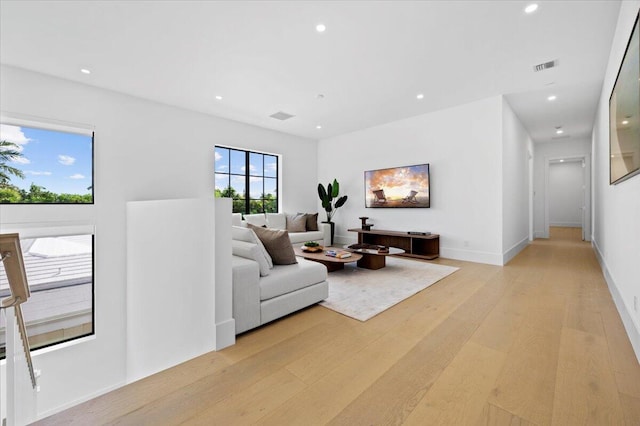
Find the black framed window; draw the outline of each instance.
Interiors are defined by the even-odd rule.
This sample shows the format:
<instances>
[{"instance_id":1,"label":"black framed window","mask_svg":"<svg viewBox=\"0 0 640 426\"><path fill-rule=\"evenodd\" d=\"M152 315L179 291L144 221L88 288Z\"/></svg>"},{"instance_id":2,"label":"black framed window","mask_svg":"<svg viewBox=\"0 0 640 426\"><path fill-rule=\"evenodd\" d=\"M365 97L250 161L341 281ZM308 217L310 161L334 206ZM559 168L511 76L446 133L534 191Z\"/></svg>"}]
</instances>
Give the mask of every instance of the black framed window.
<instances>
[{"instance_id":1,"label":"black framed window","mask_svg":"<svg viewBox=\"0 0 640 426\"><path fill-rule=\"evenodd\" d=\"M0 204L94 204L93 185L93 152L94 136L93 132L82 129L54 130L52 125L36 124L30 126L10 124L10 121L0 123Z\"/></svg>"},{"instance_id":2,"label":"black framed window","mask_svg":"<svg viewBox=\"0 0 640 426\"><path fill-rule=\"evenodd\" d=\"M31 296L27 302L22 305L27 334L30 346L34 350L95 334L94 319L94 246L94 234L65 235L65 236L22 238L20 242ZM8 280L2 262L0 262L0 298L4 299L10 295ZM0 359L5 359L6 343L6 321L4 315L0 315Z\"/></svg>"},{"instance_id":3,"label":"black framed window","mask_svg":"<svg viewBox=\"0 0 640 426\"><path fill-rule=\"evenodd\" d=\"M233 213L273 213L278 212L278 157L275 155L219 146L215 146L215 196L233 198Z\"/></svg>"}]
</instances>

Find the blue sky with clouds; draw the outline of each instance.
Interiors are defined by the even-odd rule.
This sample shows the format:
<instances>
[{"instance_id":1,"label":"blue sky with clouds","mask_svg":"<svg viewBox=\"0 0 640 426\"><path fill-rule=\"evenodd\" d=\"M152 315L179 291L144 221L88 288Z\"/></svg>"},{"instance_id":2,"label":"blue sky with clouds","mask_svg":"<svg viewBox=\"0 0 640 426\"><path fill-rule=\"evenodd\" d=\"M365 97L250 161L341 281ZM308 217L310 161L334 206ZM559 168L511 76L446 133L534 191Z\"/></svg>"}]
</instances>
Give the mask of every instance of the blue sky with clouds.
<instances>
[{"instance_id":1,"label":"blue sky with clouds","mask_svg":"<svg viewBox=\"0 0 640 426\"><path fill-rule=\"evenodd\" d=\"M10 183L20 188L28 190L32 183L44 187L53 193L86 194L92 192L86 188L92 185L92 136L2 124L0 130L0 138L17 144L22 154L21 158L14 160L10 165L24 171L24 180L13 176Z\"/></svg>"}]
</instances>

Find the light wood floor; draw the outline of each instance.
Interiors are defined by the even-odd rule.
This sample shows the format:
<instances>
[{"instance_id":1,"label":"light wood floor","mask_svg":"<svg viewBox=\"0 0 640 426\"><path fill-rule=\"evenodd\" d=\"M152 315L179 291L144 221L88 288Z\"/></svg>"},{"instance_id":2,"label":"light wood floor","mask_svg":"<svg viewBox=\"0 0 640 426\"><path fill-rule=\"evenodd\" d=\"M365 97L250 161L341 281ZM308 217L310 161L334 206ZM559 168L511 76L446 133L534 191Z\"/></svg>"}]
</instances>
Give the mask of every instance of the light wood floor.
<instances>
[{"instance_id":1,"label":"light wood floor","mask_svg":"<svg viewBox=\"0 0 640 426\"><path fill-rule=\"evenodd\" d=\"M169 425L180 424L357 425L392 424L427 425L640 425L640 369L589 243L579 241L580 229L553 229L550 240L537 240L505 267L441 259L436 262L461 267L459 271L363 324L317 305L239 337L236 346L206 355L73 408L40 423L45 424L130 424Z\"/></svg>"}]
</instances>

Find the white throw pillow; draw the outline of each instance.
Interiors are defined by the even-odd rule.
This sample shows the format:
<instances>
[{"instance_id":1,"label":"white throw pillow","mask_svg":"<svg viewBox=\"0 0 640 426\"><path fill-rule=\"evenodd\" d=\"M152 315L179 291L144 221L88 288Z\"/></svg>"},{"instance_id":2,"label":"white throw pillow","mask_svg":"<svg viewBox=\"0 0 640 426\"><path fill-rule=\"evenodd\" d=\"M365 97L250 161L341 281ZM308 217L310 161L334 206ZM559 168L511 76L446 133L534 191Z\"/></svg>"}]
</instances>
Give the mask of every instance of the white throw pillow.
<instances>
[{"instance_id":1,"label":"white throw pillow","mask_svg":"<svg viewBox=\"0 0 640 426\"><path fill-rule=\"evenodd\" d=\"M265 214L261 213L259 214L248 214L244 215L244 218L246 222L259 227L267 226Z\"/></svg>"},{"instance_id":2,"label":"white throw pillow","mask_svg":"<svg viewBox=\"0 0 640 426\"><path fill-rule=\"evenodd\" d=\"M253 230L248 228L236 226L232 226L232 240L237 240L257 244L261 253L264 257L269 269L273 269L273 262L269 254L264 246L262 242L257 236Z\"/></svg>"},{"instance_id":3,"label":"white throw pillow","mask_svg":"<svg viewBox=\"0 0 640 426\"><path fill-rule=\"evenodd\" d=\"M232 255L239 256L257 262L259 266L260 276L268 276L270 272L270 269L263 254L262 254L258 245L256 244L239 240L232 240Z\"/></svg>"},{"instance_id":4,"label":"white throw pillow","mask_svg":"<svg viewBox=\"0 0 640 426\"><path fill-rule=\"evenodd\" d=\"M286 215L283 213L266 213L267 225L268 227L273 229L286 230Z\"/></svg>"},{"instance_id":5,"label":"white throw pillow","mask_svg":"<svg viewBox=\"0 0 640 426\"><path fill-rule=\"evenodd\" d=\"M242 214L240 213L232 213L232 226L241 226L242 220Z\"/></svg>"}]
</instances>

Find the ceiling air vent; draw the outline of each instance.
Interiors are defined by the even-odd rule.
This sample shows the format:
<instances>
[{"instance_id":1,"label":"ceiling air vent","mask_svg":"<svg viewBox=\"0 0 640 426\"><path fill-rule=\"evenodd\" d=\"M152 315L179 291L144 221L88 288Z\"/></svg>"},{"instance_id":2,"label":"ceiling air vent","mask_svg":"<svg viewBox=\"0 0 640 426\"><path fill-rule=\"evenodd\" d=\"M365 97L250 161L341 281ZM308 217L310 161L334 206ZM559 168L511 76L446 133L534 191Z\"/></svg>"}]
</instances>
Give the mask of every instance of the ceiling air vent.
<instances>
[{"instance_id":1,"label":"ceiling air vent","mask_svg":"<svg viewBox=\"0 0 640 426\"><path fill-rule=\"evenodd\" d=\"M291 118L295 116L290 114L280 111L269 116L272 118L277 119L283 121Z\"/></svg>"},{"instance_id":2,"label":"ceiling air vent","mask_svg":"<svg viewBox=\"0 0 640 426\"><path fill-rule=\"evenodd\" d=\"M548 62L536 65L533 67L535 72L543 71L543 70L551 68L558 66L558 60L554 60Z\"/></svg>"}]
</instances>

